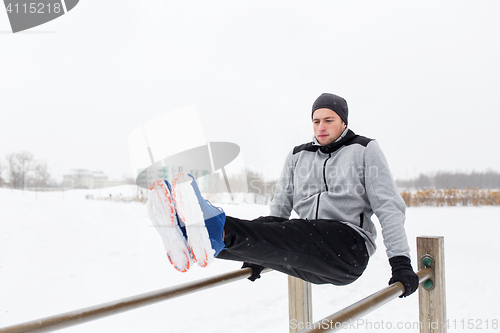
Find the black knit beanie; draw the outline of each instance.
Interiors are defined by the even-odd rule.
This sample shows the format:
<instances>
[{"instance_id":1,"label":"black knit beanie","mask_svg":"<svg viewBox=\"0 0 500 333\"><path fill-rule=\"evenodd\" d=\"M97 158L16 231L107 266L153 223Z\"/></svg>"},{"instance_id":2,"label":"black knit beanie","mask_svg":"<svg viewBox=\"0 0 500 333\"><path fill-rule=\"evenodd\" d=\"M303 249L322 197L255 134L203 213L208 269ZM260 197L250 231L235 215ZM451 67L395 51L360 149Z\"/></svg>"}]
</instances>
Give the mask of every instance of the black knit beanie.
<instances>
[{"instance_id":1,"label":"black knit beanie","mask_svg":"<svg viewBox=\"0 0 500 333\"><path fill-rule=\"evenodd\" d=\"M345 99L339 96L329 93L324 93L318 97L315 101L312 108L312 115L318 108L327 108L332 110L337 113L347 126L348 122L348 108L347 103Z\"/></svg>"}]
</instances>

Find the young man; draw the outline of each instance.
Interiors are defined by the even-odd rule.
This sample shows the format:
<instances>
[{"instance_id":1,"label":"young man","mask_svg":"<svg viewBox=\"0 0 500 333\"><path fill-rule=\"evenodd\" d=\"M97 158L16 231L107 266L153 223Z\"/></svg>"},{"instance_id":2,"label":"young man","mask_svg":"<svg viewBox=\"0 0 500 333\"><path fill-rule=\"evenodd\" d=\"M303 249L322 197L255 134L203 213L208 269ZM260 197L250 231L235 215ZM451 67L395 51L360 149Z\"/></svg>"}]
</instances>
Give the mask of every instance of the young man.
<instances>
[{"instance_id":1,"label":"young man","mask_svg":"<svg viewBox=\"0 0 500 333\"><path fill-rule=\"evenodd\" d=\"M173 180L173 190L166 181L157 181L151 188L148 205L151 218L162 234L169 259L179 271L186 271L192 262L205 267L214 257L244 262L244 267L252 267L254 273L251 279L255 281L263 267L268 267L316 284L346 285L359 278L367 266L368 260L375 250L376 229L370 218L375 213L380 221L386 250L392 270L392 276L389 283L402 282L405 288L404 296L408 296L418 288L418 278L411 268L409 249L404 228L405 214L405 205L395 185L385 158L376 141L354 134L348 127L348 108L345 99L335 95L326 93L318 97L312 106L312 118L314 133L314 141L295 147L288 155L270 207L270 216L248 221L228 216L201 197L196 183L192 177L180 175ZM299 215L300 219L289 219L292 209Z\"/></svg>"}]
</instances>

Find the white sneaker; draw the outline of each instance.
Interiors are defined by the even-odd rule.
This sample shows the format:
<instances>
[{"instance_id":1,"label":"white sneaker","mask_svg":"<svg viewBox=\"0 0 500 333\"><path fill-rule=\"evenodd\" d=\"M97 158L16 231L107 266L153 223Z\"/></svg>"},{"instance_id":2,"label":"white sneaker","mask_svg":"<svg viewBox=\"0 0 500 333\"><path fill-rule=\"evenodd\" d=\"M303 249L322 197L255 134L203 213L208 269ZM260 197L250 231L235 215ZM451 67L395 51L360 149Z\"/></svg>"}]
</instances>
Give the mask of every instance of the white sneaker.
<instances>
[{"instance_id":1,"label":"white sneaker","mask_svg":"<svg viewBox=\"0 0 500 333\"><path fill-rule=\"evenodd\" d=\"M180 172L174 177L173 184L172 196L174 200L179 218L185 225L187 233L189 250L193 259L199 266L204 267L214 260L215 251L212 247L208 232L205 223L205 219L196 194L192 185L194 179Z\"/></svg>"},{"instance_id":2,"label":"white sneaker","mask_svg":"<svg viewBox=\"0 0 500 333\"><path fill-rule=\"evenodd\" d=\"M169 260L176 270L183 272L188 272L192 259L187 244L186 234L179 222L174 201L172 197L170 184L165 180L156 180L150 187L147 204L149 217L162 238L165 249Z\"/></svg>"}]
</instances>

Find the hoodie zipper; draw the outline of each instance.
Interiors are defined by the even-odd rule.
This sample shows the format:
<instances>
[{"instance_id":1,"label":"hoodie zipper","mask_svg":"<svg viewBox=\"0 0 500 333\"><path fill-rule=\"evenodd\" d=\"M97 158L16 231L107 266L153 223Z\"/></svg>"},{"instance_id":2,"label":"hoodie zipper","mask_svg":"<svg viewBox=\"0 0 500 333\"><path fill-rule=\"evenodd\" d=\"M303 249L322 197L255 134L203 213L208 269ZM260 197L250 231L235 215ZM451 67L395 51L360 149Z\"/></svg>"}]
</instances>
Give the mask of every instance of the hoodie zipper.
<instances>
[{"instance_id":1,"label":"hoodie zipper","mask_svg":"<svg viewBox=\"0 0 500 333\"><path fill-rule=\"evenodd\" d=\"M328 187L326 179L326 167L327 161L331 158L331 154L330 152L328 158L324 161L323 168L323 179L326 191L324 192L328 192ZM318 195L317 201L316 212L316 220L318 219L319 211L319 207L321 192Z\"/></svg>"}]
</instances>

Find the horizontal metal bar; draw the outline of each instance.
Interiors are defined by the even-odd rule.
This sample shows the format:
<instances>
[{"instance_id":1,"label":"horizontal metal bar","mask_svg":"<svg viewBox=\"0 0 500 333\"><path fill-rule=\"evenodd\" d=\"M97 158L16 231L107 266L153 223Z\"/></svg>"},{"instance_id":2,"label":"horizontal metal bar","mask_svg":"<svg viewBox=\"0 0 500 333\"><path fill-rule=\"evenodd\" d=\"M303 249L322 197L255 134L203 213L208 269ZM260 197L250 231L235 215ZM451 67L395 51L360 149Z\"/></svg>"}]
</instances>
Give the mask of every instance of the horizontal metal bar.
<instances>
[{"instance_id":1,"label":"horizontal metal bar","mask_svg":"<svg viewBox=\"0 0 500 333\"><path fill-rule=\"evenodd\" d=\"M48 332L60 329L109 316L141 307L181 296L249 277L252 273L252 269L249 267L243 269L219 275L203 280L191 282L129 297L110 302L56 315L11 326L0 328L0 333L11 333ZM271 269L266 268L262 273L271 271Z\"/></svg>"},{"instance_id":2,"label":"horizontal metal bar","mask_svg":"<svg viewBox=\"0 0 500 333\"><path fill-rule=\"evenodd\" d=\"M354 320L362 317L395 298L396 298L402 295L404 291L404 287L401 282L397 282L347 307L325 318L310 325L312 327L306 326L297 333L335 332L341 329ZM421 283L432 277L434 273L431 269L425 268L417 272L420 284Z\"/></svg>"}]
</instances>

